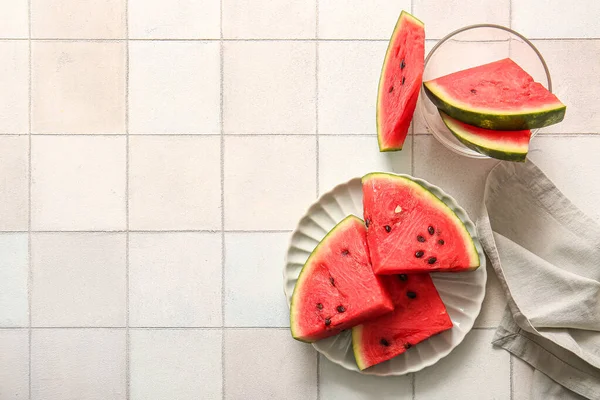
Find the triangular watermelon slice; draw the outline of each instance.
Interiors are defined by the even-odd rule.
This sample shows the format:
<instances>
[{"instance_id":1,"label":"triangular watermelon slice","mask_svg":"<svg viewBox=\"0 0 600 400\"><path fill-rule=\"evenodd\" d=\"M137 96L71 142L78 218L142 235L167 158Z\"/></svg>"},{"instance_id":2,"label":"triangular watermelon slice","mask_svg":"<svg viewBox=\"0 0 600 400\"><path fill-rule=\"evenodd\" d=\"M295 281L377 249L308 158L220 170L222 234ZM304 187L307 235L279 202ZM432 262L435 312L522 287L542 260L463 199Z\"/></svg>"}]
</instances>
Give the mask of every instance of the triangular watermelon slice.
<instances>
[{"instance_id":1,"label":"triangular watermelon slice","mask_svg":"<svg viewBox=\"0 0 600 400\"><path fill-rule=\"evenodd\" d=\"M520 130L538 128L558 123L564 119L566 107L558 98L539 83L535 82L532 77L511 59L507 58L498 61L453 73L424 83L425 92L429 98L438 108L459 121L485 129L504 130Z\"/></svg>"},{"instance_id":2,"label":"triangular watermelon slice","mask_svg":"<svg viewBox=\"0 0 600 400\"><path fill-rule=\"evenodd\" d=\"M372 173L362 177L364 213L370 256L374 272L378 274L391 274L442 271L456 272L476 269L480 264L479 256L472 238L463 223L451 209L432 193L408 177L384 173Z\"/></svg>"},{"instance_id":3,"label":"triangular watermelon slice","mask_svg":"<svg viewBox=\"0 0 600 400\"><path fill-rule=\"evenodd\" d=\"M509 131L493 130L485 129L463 123L440 111L441 119L457 139L468 147L480 153L497 159L511 161L525 161L528 151L531 134L530 130Z\"/></svg>"},{"instance_id":4,"label":"triangular watermelon slice","mask_svg":"<svg viewBox=\"0 0 600 400\"><path fill-rule=\"evenodd\" d=\"M392 358L403 353L411 347L436 334L452 328L453 324L429 274L416 274L412 275L395 275L386 277L385 283L388 291L391 295L395 306L395 310L374 320L370 320L352 329L353 350L358 367L362 370Z\"/></svg>"},{"instance_id":5,"label":"triangular watermelon slice","mask_svg":"<svg viewBox=\"0 0 600 400\"><path fill-rule=\"evenodd\" d=\"M295 339L307 342L313 342L337 334L343 330L348 329L364 321L392 311L393 305L389 296L382 285L381 278L375 276L370 263L366 239L366 229L362 220L351 214L335 226L315 248L304 265L295 286L291 302L290 321L292 335Z\"/></svg>"},{"instance_id":6,"label":"triangular watermelon slice","mask_svg":"<svg viewBox=\"0 0 600 400\"><path fill-rule=\"evenodd\" d=\"M379 147L380 151L394 151L402 149L415 109L421 85L424 68L424 49L425 39L424 24L409 13L402 11L397 22L388 46L383 65L379 82L377 102L377 127Z\"/></svg>"}]
</instances>

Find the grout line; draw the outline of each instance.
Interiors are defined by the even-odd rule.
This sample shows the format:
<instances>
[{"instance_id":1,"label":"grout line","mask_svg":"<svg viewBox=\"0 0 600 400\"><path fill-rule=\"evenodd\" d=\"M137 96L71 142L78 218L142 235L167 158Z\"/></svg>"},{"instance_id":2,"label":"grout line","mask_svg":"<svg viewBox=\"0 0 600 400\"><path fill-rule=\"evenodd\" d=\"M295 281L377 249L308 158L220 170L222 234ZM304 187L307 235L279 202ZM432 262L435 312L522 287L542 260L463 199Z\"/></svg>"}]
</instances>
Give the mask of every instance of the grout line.
<instances>
[{"instance_id":1,"label":"grout line","mask_svg":"<svg viewBox=\"0 0 600 400\"><path fill-rule=\"evenodd\" d=\"M197 38L193 39L185 38L155 38L151 39L143 38L118 38L114 39L98 38L93 39L89 38L32 38L31 42L51 42L55 41L68 42L123 42L127 41L134 42L315 42L313 41L325 42L389 42L389 39L357 38L321 38L317 39L311 38L213 38ZM599 41L600 37L528 37L529 40L536 41ZM26 41L31 40L28 38L11 38L3 37L0 41ZM431 37L425 40L436 41L443 39L440 37ZM464 40L460 42L481 42L474 40L470 41ZM501 41L503 40L489 40L484 42Z\"/></svg>"},{"instance_id":2,"label":"grout line","mask_svg":"<svg viewBox=\"0 0 600 400\"><path fill-rule=\"evenodd\" d=\"M268 137L272 136L295 137L313 137L314 133L303 133L224 133L224 137ZM165 137L219 137L220 134L207 133L175 134L151 133L129 133L128 136L142 136ZM111 136L123 137L127 135L126 133L114 134L107 133L93 134L88 133L74 134L48 133L41 134L31 133L33 137L55 136L60 137L78 136L85 137ZM579 132L563 133L541 132L535 137L562 136L598 136L598 132ZM319 136L338 137L374 137L377 133L319 133ZM0 136L29 136L29 133L18 134L12 133L0 133ZM414 132L415 135L423 136L432 134L425 132Z\"/></svg>"},{"instance_id":3,"label":"grout line","mask_svg":"<svg viewBox=\"0 0 600 400\"><path fill-rule=\"evenodd\" d=\"M125 304L126 310L126 328L125 332L126 338L126 361L125 359L126 385L125 392L127 400L130 400L131 388L131 368L130 364L131 356L131 341L129 328L130 320L130 249L130 226L129 203L129 177L130 149L129 126L129 93L130 67L129 40L125 42L126 47L125 58L125 113L126 155L125 172L126 176L125 183L126 229L126 245L125 249L126 283ZM125 27L126 37L129 39L129 1L125 1Z\"/></svg>"},{"instance_id":4,"label":"grout line","mask_svg":"<svg viewBox=\"0 0 600 400\"><path fill-rule=\"evenodd\" d=\"M514 394L513 372L513 354L509 352L509 380L510 400L513 400Z\"/></svg>"},{"instance_id":5,"label":"grout line","mask_svg":"<svg viewBox=\"0 0 600 400\"><path fill-rule=\"evenodd\" d=\"M225 356L226 352L225 343L226 338L225 331L225 287L226 283L225 274L225 259L226 255L225 238L225 194L224 190L225 180L225 147L224 124L224 53L223 30L223 0L220 0L220 59L220 104L219 108L220 124L220 186L221 220L221 308L221 378L221 388L222 400L226 399L226 372Z\"/></svg>"},{"instance_id":6,"label":"grout line","mask_svg":"<svg viewBox=\"0 0 600 400\"><path fill-rule=\"evenodd\" d=\"M410 374L411 378L412 400L415 400L416 398L416 373L412 373Z\"/></svg>"},{"instance_id":7,"label":"grout line","mask_svg":"<svg viewBox=\"0 0 600 400\"><path fill-rule=\"evenodd\" d=\"M31 230L31 233L35 234L68 233L91 233L89 234L106 233L110 234L127 233L151 234L172 233L220 233L222 230L100 230L96 231L90 230ZM287 230L224 230L225 233L291 233L292 229ZM0 231L0 235L3 234L26 233L30 231Z\"/></svg>"},{"instance_id":8,"label":"grout line","mask_svg":"<svg viewBox=\"0 0 600 400\"><path fill-rule=\"evenodd\" d=\"M316 162L315 166L316 178L316 198L320 197L319 196L320 190L319 178L320 172L319 154L320 148L319 135L319 45L318 40L315 44L315 146L315 154ZM318 1L316 1L316 30L315 35L318 35Z\"/></svg>"},{"instance_id":9,"label":"grout line","mask_svg":"<svg viewBox=\"0 0 600 400\"><path fill-rule=\"evenodd\" d=\"M513 15L512 0L509 0L509 28L512 29ZM512 40L508 42L512 42Z\"/></svg>"},{"instance_id":10,"label":"grout line","mask_svg":"<svg viewBox=\"0 0 600 400\"><path fill-rule=\"evenodd\" d=\"M54 330L87 329L101 329L124 330L128 329L133 330L220 330L289 330L289 327L275 326L204 326L124 326L35 326L31 327L27 326L16 326L12 327L0 327L0 330L8 331L11 330Z\"/></svg>"},{"instance_id":11,"label":"grout line","mask_svg":"<svg viewBox=\"0 0 600 400\"><path fill-rule=\"evenodd\" d=\"M411 176L415 177L415 170L414 172L415 162L415 146L416 142L414 130L414 124L411 128Z\"/></svg>"},{"instance_id":12,"label":"grout line","mask_svg":"<svg viewBox=\"0 0 600 400\"><path fill-rule=\"evenodd\" d=\"M32 312L33 280L32 257L32 252L31 248L32 242L31 228L32 224L32 133L32 61L31 18L31 0L28 0L28 65L29 70L28 85L28 139L29 143L28 156L28 322L29 326L28 333L28 398L31 399L32 393Z\"/></svg>"}]
</instances>

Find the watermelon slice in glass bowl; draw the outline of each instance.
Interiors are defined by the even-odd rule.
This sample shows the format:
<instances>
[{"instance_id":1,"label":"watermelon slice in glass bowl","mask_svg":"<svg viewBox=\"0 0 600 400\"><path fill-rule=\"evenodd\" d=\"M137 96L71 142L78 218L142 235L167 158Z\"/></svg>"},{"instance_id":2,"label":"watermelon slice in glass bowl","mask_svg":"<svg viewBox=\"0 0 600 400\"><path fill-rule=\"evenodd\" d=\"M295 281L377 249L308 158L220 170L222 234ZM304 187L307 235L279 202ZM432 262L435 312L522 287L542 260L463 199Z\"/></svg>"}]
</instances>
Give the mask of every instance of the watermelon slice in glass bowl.
<instances>
[{"instance_id":1,"label":"watermelon slice in glass bowl","mask_svg":"<svg viewBox=\"0 0 600 400\"><path fill-rule=\"evenodd\" d=\"M461 28L451 33L442 39L434 46L426 57L423 78L425 82L463 70L509 58L515 62L537 82L552 93L552 84L550 74L544 58L534 45L522 35L504 26L489 24L479 24ZM474 158L489 158L488 156L469 147L456 138L444 123L437 108L427 95L424 86L422 86L417 110L417 114L423 125L416 128L430 133L447 148L459 154ZM531 129L531 139L537 134L540 129Z\"/></svg>"},{"instance_id":2,"label":"watermelon slice in glass bowl","mask_svg":"<svg viewBox=\"0 0 600 400\"><path fill-rule=\"evenodd\" d=\"M441 189L423 180L406 175L398 175L411 179L431 192L450 208L464 224L472 238L480 259L480 267L474 271L455 273L432 273L431 277L453 323L453 327L414 346L401 355L362 371L358 368L354 356L351 329L334 336L312 343L313 347L331 361L347 369L365 374L384 376L401 375L418 371L435 363L447 355L460 343L471 329L480 311L485 294L486 274L485 256L477 236L475 226L466 213L455 200ZM363 218L363 187L360 176L339 185L319 198L300 220L290 239L283 272L284 290L289 306L299 274L305 262L318 244L332 228L350 214Z\"/></svg>"}]
</instances>

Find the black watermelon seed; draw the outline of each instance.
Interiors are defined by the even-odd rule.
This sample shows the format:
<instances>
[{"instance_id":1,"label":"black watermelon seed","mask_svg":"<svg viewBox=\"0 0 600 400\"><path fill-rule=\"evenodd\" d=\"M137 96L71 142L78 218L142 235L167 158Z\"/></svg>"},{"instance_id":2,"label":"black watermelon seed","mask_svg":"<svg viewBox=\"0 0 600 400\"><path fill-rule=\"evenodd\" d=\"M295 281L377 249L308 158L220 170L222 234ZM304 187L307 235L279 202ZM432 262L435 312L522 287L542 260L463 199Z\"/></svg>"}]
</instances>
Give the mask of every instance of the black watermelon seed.
<instances>
[{"instance_id":1,"label":"black watermelon seed","mask_svg":"<svg viewBox=\"0 0 600 400\"><path fill-rule=\"evenodd\" d=\"M331 278L329 279L331 283L331 284L335 286L335 282L333 277L329 277Z\"/></svg>"},{"instance_id":2,"label":"black watermelon seed","mask_svg":"<svg viewBox=\"0 0 600 400\"><path fill-rule=\"evenodd\" d=\"M419 235L418 237L417 235L417 240L420 242L425 242L425 238L423 236Z\"/></svg>"},{"instance_id":3,"label":"black watermelon seed","mask_svg":"<svg viewBox=\"0 0 600 400\"><path fill-rule=\"evenodd\" d=\"M444 240L440 239L438 242L438 244L443 245L444 245L445 241L444 243Z\"/></svg>"},{"instance_id":4,"label":"black watermelon seed","mask_svg":"<svg viewBox=\"0 0 600 400\"><path fill-rule=\"evenodd\" d=\"M385 225L385 227L384 227L387 233L388 231L388 233L391 232L391 227L389 225Z\"/></svg>"},{"instance_id":5,"label":"black watermelon seed","mask_svg":"<svg viewBox=\"0 0 600 400\"><path fill-rule=\"evenodd\" d=\"M403 58L400 65L400 67L402 71L405 67L406 66L405 61Z\"/></svg>"},{"instance_id":6,"label":"black watermelon seed","mask_svg":"<svg viewBox=\"0 0 600 400\"><path fill-rule=\"evenodd\" d=\"M475 94L478 92L474 89L469 90L471 91L471 93Z\"/></svg>"},{"instance_id":7,"label":"black watermelon seed","mask_svg":"<svg viewBox=\"0 0 600 400\"><path fill-rule=\"evenodd\" d=\"M325 325L328 326L331 324L331 320L328 318L326 319L325 320Z\"/></svg>"},{"instance_id":8,"label":"black watermelon seed","mask_svg":"<svg viewBox=\"0 0 600 400\"><path fill-rule=\"evenodd\" d=\"M432 235L436 232L435 231L433 227L431 226L429 226L428 229L429 234Z\"/></svg>"},{"instance_id":9,"label":"black watermelon seed","mask_svg":"<svg viewBox=\"0 0 600 400\"><path fill-rule=\"evenodd\" d=\"M405 274L401 274L399 275L398 276L401 281L407 281L407 275Z\"/></svg>"},{"instance_id":10,"label":"black watermelon seed","mask_svg":"<svg viewBox=\"0 0 600 400\"><path fill-rule=\"evenodd\" d=\"M367 218L365 221L365 224L367 228L368 228L371 222L370 219Z\"/></svg>"},{"instance_id":11,"label":"black watermelon seed","mask_svg":"<svg viewBox=\"0 0 600 400\"><path fill-rule=\"evenodd\" d=\"M317 306L316 304L317 309L322 310L323 308L323 304L321 303L317 303Z\"/></svg>"},{"instance_id":12,"label":"black watermelon seed","mask_svg":"<svg viewBox=\"0 0 600 400\"><path fill-rule=\"evenodd\" d=\"M389 91L390 94L393 90L395 88L392 86L390 86Z\"/></svg>"},{"instance_id":13,"label":"black watermelon seed","mask_svg":"<svg viewBox=\"0 0 600 400\"><path fill-rule=\"evenodd\" d=\"M407 342L407 343L404 344L405 349L408 349L412 347L412 346L411 344Z\"/></svg>"},{"instance_id":14,"label":"black watermelon seed","mask_svg":"<svg viewBox=\"0 0 600 400\"><path fill-rule=\"evenodd\" d=\"M420 250L416 252L415 255L416 258L420 258L423 257L424 253L424 251Z\"/></svg>"},{"instance_id":15,"label":"black watermelon seed","mask_svg":"<svg viewBox=\"0 0 600 400\"><path fill-rule=\"evenodd\" d=\"M389 342L384 338L383 337L380 341L380 344L386 347L390 346L389 345Z\"/></svg>"},{"instance_id":16,"label":"black watermelon seed","mask_svg":"<svg viewBox=\"0 0 600 400\"><path fill-rule=\"evenodd\" d=\"M347 249L345 249L342 251L342 255L346 256L349 255L349 250Z\"/></svg>"},{"instance_id":17,"label":"black watermelon seed","mask_svg":"<svg viewBox=\"0 0 600 400\"><path fill-rule=\"evenodd\" d=\"M417 294L415 292L409 291L406 293L409 298L413 299L417 297Z\"/></svg>"},{"instance_id":18,"label":"black watermelon seed","mask_svg":"<svg viewBox=\"0 0 600 400\"><path fill-rule=\"evenodd\" d=\"M404 85L405 81L405 76L403 76L402 79L402 85Z\"/></svg>"},{"instance_id":19,"label":"black watermelon seed","mask_svg":"<svg viewBox=\"0 0 600 400\"><path fill-rule=\"evenodd\" d=\"M345 311L346 309L341 305L337 307L337 311L340 313L346 312Z\"/></svg>"},{"instance_id":20,"label":"black watermelon seed","mask_svg":"<svg viewBox=\"0 0 600 400\"><path fill-rule=\"evenodd\" d=\"M430 257L427 262L429 263L427 264L433 264L437 261L436 257Z\"/></svg>"}]
</instances>

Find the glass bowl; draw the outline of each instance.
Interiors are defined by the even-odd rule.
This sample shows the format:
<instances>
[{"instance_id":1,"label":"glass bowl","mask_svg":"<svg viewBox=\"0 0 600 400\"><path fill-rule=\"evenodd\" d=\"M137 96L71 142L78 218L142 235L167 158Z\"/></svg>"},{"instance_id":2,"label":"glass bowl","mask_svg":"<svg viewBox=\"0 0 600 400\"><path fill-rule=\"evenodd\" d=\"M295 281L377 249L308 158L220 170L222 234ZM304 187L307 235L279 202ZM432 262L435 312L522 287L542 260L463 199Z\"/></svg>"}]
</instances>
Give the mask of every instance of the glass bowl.
<instances>
[{"instance_id":1,"label":"glass bowl","mask_svg":"<svg viewBox=\"0 0 600 400\"><path fill-rule=\"evenodd\" d=\"M463 27L451 33L439 41L431 50L425 60L423 81L427 81L461 70L488 63L509 57L531 75L535 81L539 82L550 91L552 91L551 78L545 61L540 53L534 45L522 35L504 26L489 24L480 24ZM447 148L459 154L474 158L490 158L467 147L457 140L444 124L435 105L429 100L422 87L418 111L427 131L431 133ZM533 129L532 137L536 135L539 129Z\"/></svg>"}]
</instances>

